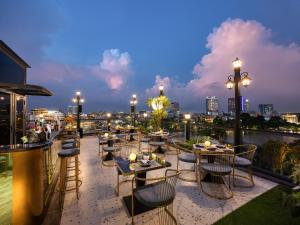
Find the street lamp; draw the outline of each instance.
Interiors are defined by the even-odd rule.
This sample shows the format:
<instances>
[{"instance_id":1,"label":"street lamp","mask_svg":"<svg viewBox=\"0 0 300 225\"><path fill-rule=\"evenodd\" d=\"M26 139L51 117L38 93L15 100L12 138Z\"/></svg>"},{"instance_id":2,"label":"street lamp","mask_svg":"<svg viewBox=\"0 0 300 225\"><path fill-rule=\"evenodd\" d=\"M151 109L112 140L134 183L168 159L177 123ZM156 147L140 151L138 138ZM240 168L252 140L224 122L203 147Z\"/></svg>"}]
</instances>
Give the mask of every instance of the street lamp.
<instances>
[{"instance_id":1,"label":"street lamp","mask_svg":"<svg viewBox=\"0 0 300 225\"><path fill-rule=\"evenodd\" d=\"M112 117L111 113L108 112L106 115L107 123L107 130L110 131L111 125L111 115Z\"/></svg>"},{"instance_id":2,"label":"street lamp","mask_svg":"<svg viewBox=\"0 0 300 225\"><path fill-rule=\"evenodd\" d=\"M164 86L162 85L160 85L159 88L160 93L159 96L163 96L164 94Z\"/></svg>"},{"instance_id":3,"label":"street lamp","mask_svg":"<svg viewBox=\"0 0 300 225\"><path fill-rule=\"evenodd\" d=\"M136 113L136 107L137 103L138 103L136 94L133 94L131 99L130 102L131 111L132 117L132 123L133 127L135 127Z\"/></svg>"},{"instance_id":4,"label":"street lamp","mask_svg":"<svg viewBox=\"0 0 300 225\"><path fill-rule=\"evenodd\" d=\"M190 126L191 114L187 113L185 115L184 113L185 123L186 121L185 126L185 135L186 141L189 141L190 139Z\"/></svg>"},{"instance_id":5,"label":"street lamp","mask_svg":"<svg viewBox=\"0 0 300 225\"><path fill-rule=\"evenodd\" d=\"M241 84L245 87L249 86L251 82L251 78L249 76L247 72L245 72L241 73L241 71L242 61L237 58L232 62L234 70L234 75L232 75L228 76L228 79L226 83L226 87L229 89L235 88L235 119L234 140L234 145L241 145L242 143L241 136L240 119L241 105L240 84Z\"/></svg>"},{"instance_id":6,"label":"street lamp","mask_svg":"<svg viewBox=\"0 0 300 225\"><path fill-rule=\"evenodd\" d=\"M82 112L82 103L84 103L84 99L81 96L80 90L76 92L76 98L75 96L72 100L75 104L76 102L77 108L77 131L79 132L80 136L81 139L83 136L83 131L81 127L80 126L80 115Z\"/></svg>"}]
</instances>

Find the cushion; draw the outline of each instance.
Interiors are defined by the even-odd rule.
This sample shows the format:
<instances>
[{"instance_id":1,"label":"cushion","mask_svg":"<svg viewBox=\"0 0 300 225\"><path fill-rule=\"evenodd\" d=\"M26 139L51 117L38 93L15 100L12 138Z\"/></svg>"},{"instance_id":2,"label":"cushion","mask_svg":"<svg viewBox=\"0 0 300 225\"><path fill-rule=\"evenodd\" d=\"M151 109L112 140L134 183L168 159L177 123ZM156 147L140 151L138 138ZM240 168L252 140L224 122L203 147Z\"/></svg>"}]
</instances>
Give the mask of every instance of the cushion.
<instances>
[{"instance_id":1,"label":"cushion","mask_svg":"<svg viewBox=\"0 0 300 225\"><path fill-rule=\"evenodd\" d=\"M138 201L142 202L145 205L149 207L156 207L168 205L172 203L175 197L175 188L170 184L165 181L161 181L159 182L158 182L147 185L140 187L137 188L134 194Z\"/></svg>"},{"instance_id":2,"label":"cushion","mask_svg":"<svg viewBox=\"0 0 300 225\"><path fill-rule=\"evenodd\" d=\"M247 159L242 157L236 156L234 162L235 165L242 166L249 166L251 165L251 161Z\"/></svg>"},{"instance_id":3,"label":"cushion","mask_svg":"<svg viewBox=\"0 0 300 225\"><path fill-rule=\"evenodd\" d=\"M74 143L66 143L68 144L63 144L62 147L64 149L73 149L74 147Z\"/></svg>"},{"instance_id":4,"label":"cushion","mask_svg":"<svg viewBox=\"0 0 300 225\"><path fill-rule=\"evenodd\" d=\"M181 153L180 155L179 153L178 159L181 161L189 163L196 163L196 158L195 154L191 153Z\"/></svg>"},{"instance_id":5,"label":"cushion","mask_svg":"<svg viewBox=\"0 0 300 225\"><path fill-rule=\"evenodd\" d=\"M77 148L72 148L74 149L69 149L60 151L58 154L59 157L70 157L80 154L80 150Z\"/></svg>"},{"instance_id":6,"label":"cushion","mask_svg":"<svg viewBox=\"0 0 300 225\"><path fill-rule=\"evenodd\" d=\"M103 147L103 151L107 152L111 152L120 151L120 148L116 147Z\"/></svg>"},{"instance_id":7,"label":"cushion","mask_svg":"<svg viewBox=\"0 0 300 225\"><path fill-rule=\"evenodd\" d=\"M222 175L221 176L230 174L232 170L231 166L227 165L212 163L208 163L206 164L202 164L202 168L205 172L218 175Z\"/></svg>"},{"instance_id":8,"label":"cushion","mask_svg":"<svg viewBox=\"0 0 300 225\"><path fill-rule=\"evenodd\" d=\"M75 142L75 139L67 139L65 140L64 141L63 139L62 144L73 143Z\"/></svg>"}]
</instances>

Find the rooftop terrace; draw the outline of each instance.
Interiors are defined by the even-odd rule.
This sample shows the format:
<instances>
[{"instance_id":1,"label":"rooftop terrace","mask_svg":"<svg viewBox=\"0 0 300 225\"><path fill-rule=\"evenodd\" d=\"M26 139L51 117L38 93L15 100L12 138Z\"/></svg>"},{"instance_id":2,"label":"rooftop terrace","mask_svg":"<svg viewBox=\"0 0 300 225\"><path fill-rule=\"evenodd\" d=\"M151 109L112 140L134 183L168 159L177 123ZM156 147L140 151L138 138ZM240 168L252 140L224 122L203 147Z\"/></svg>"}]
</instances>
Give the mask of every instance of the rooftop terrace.
<instances>
[{"instance_id":1,"label":"rooftop terrace","mask_svg":"<svg viewBox=\"0 0 300 225\"><path fill-rule=\"evenodd\" d=\"M79 200L77 200L75 192L67 192L65 197L63 210L61 220L61 225L94 224L131 224L131 219L124 205L122 197L131 194L131 185L130 181L121 186L119 196L117 196L115 191L117 176L116 167L103 167L101 164L101 158L98 154L98 137L91 136L81 139L80 165L82 184L80 188ZM176 197L173 206L173 212L179 224L213 224L221 218L258 196L277 185L270 181L258 177L254 177L255 185L253 188L233 188L234 197L228 200L217 200L209 197L202 193L199 187L196 183L192 183L179 180L176 187ZM156 210L154 210L138 215L135 220L137 224L158 224ZM148 172L147 177L153 177L164 174L164 169ZM172 167L175 168L176 155L166 155L166 159L172 163Z\"/></svg>"}]
</instances>

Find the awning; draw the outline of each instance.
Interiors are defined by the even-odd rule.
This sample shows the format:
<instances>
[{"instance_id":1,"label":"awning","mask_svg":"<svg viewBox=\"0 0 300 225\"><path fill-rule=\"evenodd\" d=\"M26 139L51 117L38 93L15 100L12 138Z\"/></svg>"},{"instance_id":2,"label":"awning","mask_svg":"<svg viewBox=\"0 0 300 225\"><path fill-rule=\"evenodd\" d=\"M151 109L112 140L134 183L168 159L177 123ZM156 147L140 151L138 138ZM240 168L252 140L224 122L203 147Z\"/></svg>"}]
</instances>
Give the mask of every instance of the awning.
<instances>
[{"instance_id":1,"label":"awning","mask_svg":"<svg viewBox=\"0 0 300 225\"><path fill-rule=\"evenodd\" d=\"M53 94L52 92L45 88L41 86L35 85L24 84L8 83L0 83L0 89L5 89L5 90L13 92L17 94L24 95L28 95L45 96L52 96Z\"/></svg>"}]
</instances>

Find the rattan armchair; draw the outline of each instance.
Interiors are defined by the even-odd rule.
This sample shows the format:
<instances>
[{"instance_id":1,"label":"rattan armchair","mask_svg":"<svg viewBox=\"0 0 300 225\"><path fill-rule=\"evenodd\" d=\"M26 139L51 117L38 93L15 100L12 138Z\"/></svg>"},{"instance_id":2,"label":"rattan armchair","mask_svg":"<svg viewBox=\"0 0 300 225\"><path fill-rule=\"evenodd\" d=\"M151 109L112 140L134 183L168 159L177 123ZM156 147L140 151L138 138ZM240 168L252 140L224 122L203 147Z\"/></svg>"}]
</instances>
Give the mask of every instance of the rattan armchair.
<instances>
[{"instance_id":1,"label":"rattan armchair","mask_svg":"<svg viewBox=\"0 0 300 225\"><path fill-rule=\"evenodd\" d=\"M234 186L243 187L253 187L254 185L253 177L252 172L253 159L256 151L258 147L252 144L247 144L245 145L234 146L235 152L233 160L233 184ZM250 183L249 185L245 184L245 185L236 183L236 177L238 177L245 180ZM238 168L244 171L248 175L243 175L239 172Z\"/></svg>"},{"instance_id":2,"label":"rattan armchair","mask_svg":"<svg viewBox=\"0 0 300 225\"><path fill-rule=\"evenodd\" d=\"M165 176L156 178L140 178L135 176L132 180L132 200L131 204L132 224L134 224L134 197L140 202L149 207L153 207L158 208L158 212L159 224L164 225L176 225L178 224L176 219L172 212L173 210L172 204L175 198L176 192L176 188L177 178L180 172L176 170L169 169L165 171ZM155 182L144 186L134 188L137 181L152 182Z\"/></svg>"},{"instance_id":3,"label":"rattan armchair","mask_svg":"<svg viewBox=\"0 0 300 225\"><path fill-rule=\"evenodd\" d=\"M199 173L199 182L202 192L209 196L213 198L222 199L228 199L233 197L233 193L231 189L231 175L233 170L232 166L232 162L234 155L231 153L224 153L208 151L197 151L198 160L197 161L197 166L199 170L198 175ZM229 179L224 179L227 177Z\"/></svg>"}]
</instances>

